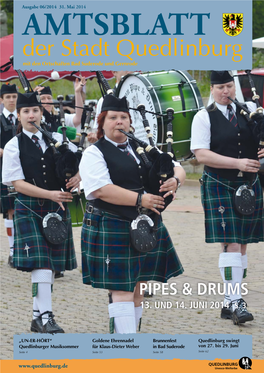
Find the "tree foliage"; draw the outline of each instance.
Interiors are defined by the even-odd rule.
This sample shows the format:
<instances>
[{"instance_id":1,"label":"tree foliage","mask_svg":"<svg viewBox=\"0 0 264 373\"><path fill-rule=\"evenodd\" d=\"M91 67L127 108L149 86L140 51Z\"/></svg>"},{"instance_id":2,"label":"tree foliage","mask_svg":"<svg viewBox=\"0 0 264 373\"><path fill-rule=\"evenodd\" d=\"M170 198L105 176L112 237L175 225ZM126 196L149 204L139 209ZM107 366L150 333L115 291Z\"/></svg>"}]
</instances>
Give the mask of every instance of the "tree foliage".
<instances>
[{"instance_id":1,"label":"tree foliage","mask_svg":"<svg viewBox=\"0 0 264 373\"><path fill-rule=\"evenodd\" d=\"M263 37L264 35L263 21L264 17L264 1L255 1L253 0L253 39L261 37Z\"/></svg>"},{"instance_id":2,"label":"tree foliage","mask_svg":"<svg viewBox=\"0 0 264 373\"><path fill-rule=\"evenodd\" d=\"M6 11L7 16L7 22L8 34L12 34L13 32L13 0L2 0L0 1L1 7L1 9Z\"/></svg>"}]
</instances>

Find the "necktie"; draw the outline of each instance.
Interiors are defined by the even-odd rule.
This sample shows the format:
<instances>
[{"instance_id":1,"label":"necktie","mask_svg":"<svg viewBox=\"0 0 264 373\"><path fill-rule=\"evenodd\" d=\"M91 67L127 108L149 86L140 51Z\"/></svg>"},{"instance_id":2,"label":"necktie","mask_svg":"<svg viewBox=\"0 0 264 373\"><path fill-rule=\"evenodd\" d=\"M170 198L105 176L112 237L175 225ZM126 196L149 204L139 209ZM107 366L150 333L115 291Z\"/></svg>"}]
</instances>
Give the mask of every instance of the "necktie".
<instances>
[{"instance_id":1,"label":"necktie","mask_svg":"<svg viewBox=\"0 0 264 373\"><path fill-rule=\"evenodd\" d=\"M13 114L9 114L9 116L8 117L11 124L14 125L13 117L14 115Z\"/></svg>"},{"instance_id":2,"label":"necktie","mask_svg":"<svg viewBox=\"0 0 264 373\"><path fill-rule=\"evenodd\" d=\"M237 127L237 119L233 110L232 106L230 104L227 106L228 112L228 118L230 122L235 126L233 127Z\"/></svg>"},{"instance_id":3,"label":"necktie","mask_svg":"<svg viewBox=\"0 0 264 373\"><path fill-rule=\"evenodd\" d=\"M128 144L127 142L124 144L119 144L117 147L123 151L128 156L135 161L136 161L133 155L127 150L126 151Z\"/></svg>"},{"instance_id":4,"label":"necktie","mask_svg":"<svg viewBox=\"0 0 264 373\"><path fill-rule=\"evenodd\" d=\"M36 145L41 152L43 153L41 146L38 141L39 140L37 136L35 135L33 135L31 139L32 139L32 140Z\"/></svg>"}]
</instances>

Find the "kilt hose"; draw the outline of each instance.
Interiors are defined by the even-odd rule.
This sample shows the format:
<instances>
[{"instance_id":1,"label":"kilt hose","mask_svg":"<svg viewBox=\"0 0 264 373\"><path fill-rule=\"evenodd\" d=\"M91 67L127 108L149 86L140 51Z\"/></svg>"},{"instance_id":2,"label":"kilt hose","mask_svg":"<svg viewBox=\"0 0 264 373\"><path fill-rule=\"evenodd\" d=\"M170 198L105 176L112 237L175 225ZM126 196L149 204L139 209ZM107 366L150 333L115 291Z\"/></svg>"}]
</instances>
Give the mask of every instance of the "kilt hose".
<instances>
[{"instance_id":1,"label":"kilt hose","mask_svg":"<svg viewBox=\"0 0 264 373\"><path fill-rule=\"evenodd\" d=\"M142 281L155 281L166 282L170 277L174 277L183 273L183 269L165 225L160 221L158 227L157 236L158 240L156 248L147 253L140 253L130 246L130 237L129 232L130 222L106 212L101 216L85 212L85 219L92 219L94 226L87 226L84 222L82 228L81 242L82 250L82 267L83 283L98 288L103 288L111 290L119 290L133 292L137 282Z\"/></svg>"},{"instance_id":2,"label":"kilt hose","mask_svg":"<svg viewBox=\"0 0 264 373\"><path fill-rule=\"evenodd\" d=\"M34 269L49 269L55 271L71 270L77 267L72 232L71 220L69 210L67 210L67 217L65 223L68 229L68 237L61 245L54 245L46 241L42 233L42 219L34 214L36 213L42 217L51 212L56 212L63 217L63 212L61 209L57 212L59 205L53 201L29 197L19 193L15 203L14 226L15 230L14 253L13 261L16 268L23 271L31 271Z\"/></svg>"},{"instance_id":3,"label":"kilt hose","mask_svg":"<svg viewBox=\"0 0 264 373\"><path fill-rule=\"evenodd\" d=\"M201 194L202 203L204 208L205 220L205 242L210 243L218 242L225 243L236 243L243 244L256 243L260 241L264 241L263 224L263 218L262 214L263 210L263 194L259 179L257 179L252 188L254 191L256 199L256 208L253 214L246 216L236 212L233 206L233 193L237 188L247 182L245 179L233 181L226 180L213 173L204 172L202 177Z\"/></svg>"},{"instance_id":4,"label":"kilt hose","mask_svg":"<svg viewBox=\"0 0 264 373\"><path fill-rule=\"evenodd\" d=\"M13 195L8 196L8 190L7 186L1 183L0 185L1 187L1 202L0 206L1 208L0 212L3 213L3 217L6 218L8 210L13 209L14 209L14 204L15 196Z\"/></svg>"}]
</instances>

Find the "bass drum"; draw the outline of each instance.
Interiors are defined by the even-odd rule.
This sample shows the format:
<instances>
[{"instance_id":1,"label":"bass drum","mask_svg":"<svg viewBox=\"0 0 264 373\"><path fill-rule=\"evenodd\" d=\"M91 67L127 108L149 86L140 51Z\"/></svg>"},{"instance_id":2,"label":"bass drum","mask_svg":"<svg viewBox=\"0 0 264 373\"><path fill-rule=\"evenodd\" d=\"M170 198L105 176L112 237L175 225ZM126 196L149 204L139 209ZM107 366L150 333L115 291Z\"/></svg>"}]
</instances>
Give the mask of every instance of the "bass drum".
<instances>
[{"instance_id":1,"label":"bass drum","mask_svg":"<svg viewBox=\"0 0 264 373\"><path fill-rule=\"evenodd\" d=\"M157 72L140 74L140 73L129 74L124 77L117 88L117 97L121 98L126 95L130 108L136 108L140 104L144 104L146 110L159 115L147 113L146 116L149 122L154 142L162 151L166 152L166 145L167 119L166 108L174 108L173 131L173 143L172 147L177 160L185 160L191 156L190 146L191 128L192 120L197 111L204 107L201 96L195 81L188 72L175 70ZM138 111L131 109L130 112L132 119L132 125L135 129L135 136L149 144L142 121L142 117Z\"/></svg>"}]
</instances>

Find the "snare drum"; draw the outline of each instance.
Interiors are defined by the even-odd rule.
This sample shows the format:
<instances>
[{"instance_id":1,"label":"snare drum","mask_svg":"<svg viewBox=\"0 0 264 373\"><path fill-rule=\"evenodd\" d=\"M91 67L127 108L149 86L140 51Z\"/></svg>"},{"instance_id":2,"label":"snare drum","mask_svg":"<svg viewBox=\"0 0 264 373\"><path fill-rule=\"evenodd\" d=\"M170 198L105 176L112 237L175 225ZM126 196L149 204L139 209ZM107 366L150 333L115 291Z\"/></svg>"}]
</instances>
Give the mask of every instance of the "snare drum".
<instances>
[{"instance_id":1,"label":"snare drum","mask_svg":"<svg viewBox=\"0 0 264 373\"><path fill-rule=\"evenodd\" d=\"M78 194L78 189L75 189L72 194L73 198L72 202L68 203L67 205L70 211L72 223L73 228L74 227L81 226L83 221L83 217L85 212L86 200L83 189L82 188L82 181L80 184L81 192L82 193Z\"/></svg>"},{"instance_id":2,"label":"snare drum","mask_svg":"<svg viewBox=\"0 0 264 373\"><path fill-rule=\"evenodd\" d=\"M0 203L0 213L3 213L5 219L6 216L7 218L7 214L8 210L13 210L14 208L14 202L17 195L17 192L16 192L14 187L12 186L7 186L1 183L0 182L0 187L1 191L0 196L1 196Z\"/></svg>"},{"instance_id":3,"label":"snare drum","mask_svg":"<svg viewBox=\"0 0 264 373\"><path fill-rule=\"evenodd\" d=\"M117 96L120 97L126 96L129 103L129 107L135 108L140 104L145 104L145 110L164 115L158 116L148 113L145 115L149 122L154 142L161 150L166 151L167 116L166 111L167 108L173 108L175 112L173 122L173 149L177 160L186 160L191 154L190 148L191 126L193 117L197 111L204 107L201 96L195 81L186 71L172 70L166 71L140 74L138 73L126 75L121 81L117 89ZM132 125L135 129L135 136L144 141L148 142L140 113L134 110L130 110L132 121Z\"/></svg>"}]
</instances>

